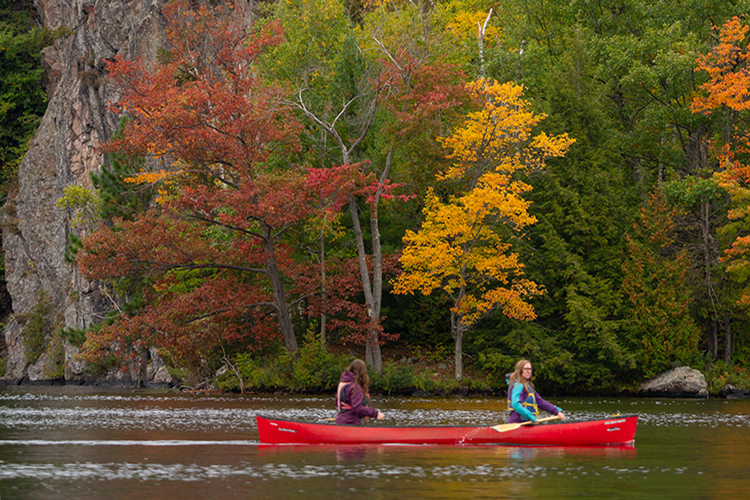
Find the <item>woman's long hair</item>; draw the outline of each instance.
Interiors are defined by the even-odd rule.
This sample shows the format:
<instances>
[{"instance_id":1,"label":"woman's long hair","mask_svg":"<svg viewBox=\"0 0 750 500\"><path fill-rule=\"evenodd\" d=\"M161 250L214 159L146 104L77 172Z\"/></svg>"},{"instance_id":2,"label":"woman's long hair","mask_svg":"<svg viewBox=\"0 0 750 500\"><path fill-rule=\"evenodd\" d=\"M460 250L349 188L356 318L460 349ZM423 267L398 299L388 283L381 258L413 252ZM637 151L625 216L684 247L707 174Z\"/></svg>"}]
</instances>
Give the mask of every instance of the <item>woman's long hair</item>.
<instances>
[{"instance_id":1,"label":"woman's long hair","mask_svg":"<svg viewBox=\"0 0 750 500\"><path fill-rule=\"evenodd\" d=\"M515 366L515 369L509 380L509 386L511 391L516 381L524 385L529 393L534 392L535 390L533 382L529 379L527 382L522 376L523 367L526 364L531 362L525 359L521 359Z\"/></svg>"},{"instance_id":2,"label":"woman's long hair","mask_svg":"<svg viewBox=\"0 0 750 500\"><path fill-rule=\"evenodd\" d=\"M369 386L369 378L367 370L366 365L362 360L358 359L354 359L350 364L347 369L352 372L355 376L355 380L356 384L360 386L365 394L368 394Z\"/></svg>"}]
</instances>

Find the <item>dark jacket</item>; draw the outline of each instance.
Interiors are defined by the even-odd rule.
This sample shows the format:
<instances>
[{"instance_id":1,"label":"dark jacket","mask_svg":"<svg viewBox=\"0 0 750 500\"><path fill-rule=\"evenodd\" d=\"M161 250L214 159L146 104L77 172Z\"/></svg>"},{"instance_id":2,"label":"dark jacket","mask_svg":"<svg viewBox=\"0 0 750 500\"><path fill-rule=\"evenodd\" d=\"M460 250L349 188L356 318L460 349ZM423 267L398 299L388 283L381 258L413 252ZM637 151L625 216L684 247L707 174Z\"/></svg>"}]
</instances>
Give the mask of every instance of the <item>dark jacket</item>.
<instances>
[{"instance_id":1,"label":"dark jacket","mask_svg":"<svg viewBox=\"0 0 750 500\"><path fill-rule=\"evenodd\" d=\"M363 389L355 382L356 378L353 372L345 370L341 376L335 399L336 404L338 411L336 418L336 424L345 425L361 425L361 421L363 417L377 417L378 411L364 404L365 395ZM343 402L340 406L339 399L339 394L343 394Z\"/></svg>"}]
</instances>

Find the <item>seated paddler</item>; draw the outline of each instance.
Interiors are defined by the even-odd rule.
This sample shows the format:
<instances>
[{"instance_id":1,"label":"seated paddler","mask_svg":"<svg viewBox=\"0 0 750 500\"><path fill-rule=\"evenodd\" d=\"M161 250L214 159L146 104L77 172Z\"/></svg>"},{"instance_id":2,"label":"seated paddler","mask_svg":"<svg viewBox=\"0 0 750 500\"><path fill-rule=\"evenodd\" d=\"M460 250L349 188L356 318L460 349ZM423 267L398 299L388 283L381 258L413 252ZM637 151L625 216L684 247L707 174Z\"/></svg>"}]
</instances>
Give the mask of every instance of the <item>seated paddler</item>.
<instances>
[{"instance_id":1,"label":"seated paddler","mask_svg":"<svg viewBox=\"0 0 750 500\"><path fill-rule=\"evenodd\" d=\"M341 376L335 399L337 409L336 424L349 425L361 425L362 418L368 417L380 420L385 418L383 413L369 406L370 400L368 392L369 386L369 379L365 363L361 360L355 358Z\"/></svg>"},{"instance_id":2,"label":"seated paddler","mask_svg":"<svg viewBox=\"0 0 750 500\"><path fill-rule=\"evenodd\" d=\"M545 401L535 390L534 384L531 380L532 376L532 365L528 360L522 359L516 364L514 372L510 375L508 391L508 409L510 413L507 423L518 423L528 421L535 422L538 420L540 410L544 411L553 415L557 415L563 421L566 417L560 408Z\"/></svg>"}]
</instances>

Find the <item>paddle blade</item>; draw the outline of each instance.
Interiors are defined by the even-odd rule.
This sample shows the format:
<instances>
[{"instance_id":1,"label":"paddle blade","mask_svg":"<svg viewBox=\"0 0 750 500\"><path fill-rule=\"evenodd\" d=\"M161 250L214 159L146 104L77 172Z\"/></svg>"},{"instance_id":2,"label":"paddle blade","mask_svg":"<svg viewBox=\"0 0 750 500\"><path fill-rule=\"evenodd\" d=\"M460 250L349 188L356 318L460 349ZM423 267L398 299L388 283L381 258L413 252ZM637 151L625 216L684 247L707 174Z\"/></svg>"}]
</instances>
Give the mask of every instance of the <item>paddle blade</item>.
<instances>
[{"instance_id":1,"label":"paddle blade","mask_svg":"<svg viewBox=\"0 0 750 500\"><path fill-rule=\"evenodd\" d=\"M505 432L517 429L525 425L529 425L533 422L529 421L519 423L501 424L491 427L498 432Z\"/></svg>"}]
</instances>

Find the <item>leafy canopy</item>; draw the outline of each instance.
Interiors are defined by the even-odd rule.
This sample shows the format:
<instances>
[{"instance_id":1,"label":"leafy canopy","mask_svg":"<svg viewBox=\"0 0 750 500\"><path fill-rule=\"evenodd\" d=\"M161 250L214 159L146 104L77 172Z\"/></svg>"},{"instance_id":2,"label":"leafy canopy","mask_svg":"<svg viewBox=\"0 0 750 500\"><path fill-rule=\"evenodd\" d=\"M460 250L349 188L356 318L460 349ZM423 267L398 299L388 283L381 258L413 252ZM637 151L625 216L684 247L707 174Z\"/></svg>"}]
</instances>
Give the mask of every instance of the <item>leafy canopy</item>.
<instances>
[{"instance_id":1,"label":"leafy canopy","mask_svg":"<svg viewBox=\"0 0 750 500\"><path fill-rule=\"evenodd\" d=\"M508 239L508 228L519 232L537 220L528 213L529 202L522 197L531 187L517 176L542 167L546 159L563 155L573 141L565 135L550 137L543 133L532 136L532 129L543 117L528 111L522 96L522 88L511 83L501 84L491 80L480 80L468 84L469 89L484 99L483 109L468 114L464 124L442 142L453 164L442 175L441 180L457 182L462 188L443 203L433 191L429 193L424 211L425 219L419 232L407 231L404 240L406 244L401 261L405 271L394 283L395 293L412 293L416 290L426 295L439 288L450 296L454 303L452 311L459 316L464 326L469 326L493 308L500 307L507 316L527 320L535 318L532 306L524 299L542 293L542 289L523 277L523 266Z\"/></svg>"}]
</instances>

